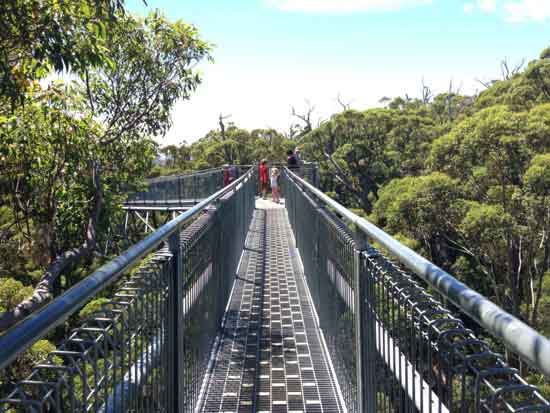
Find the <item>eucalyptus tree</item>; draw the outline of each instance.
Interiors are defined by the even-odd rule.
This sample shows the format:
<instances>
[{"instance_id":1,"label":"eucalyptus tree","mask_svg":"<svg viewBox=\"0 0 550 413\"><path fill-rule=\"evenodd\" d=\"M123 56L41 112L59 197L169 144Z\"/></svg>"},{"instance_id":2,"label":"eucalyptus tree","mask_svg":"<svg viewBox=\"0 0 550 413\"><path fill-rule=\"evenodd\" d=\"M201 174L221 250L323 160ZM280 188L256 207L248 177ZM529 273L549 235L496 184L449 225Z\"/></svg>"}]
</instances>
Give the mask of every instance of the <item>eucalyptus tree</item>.
<instances>
[{"instance_id":1,"label":"eucalyptus tree","mask_svg":"<svg viewBox=\"0 0 550 413\"><path fill-rule=\"evenodd\" d=\"M436 123L431 119L427 110L412 109L405 107L390 109L372 109L363 112L350 110L334 115L329 121L323 123L304 137L304 143L307 155L321 164L323 182L327 189L333 190L341 201L361 208L370 214L374 202L378 199L378 192L383 185L393 178L420 173L423 167L423 159L428 154L431 141L439 135Z\"/></svg>"},{"instance_id":2,"label":"eucalyptus tree","mask_svg":"<svg viewBox=\"0 0 550 413\"><path fill-rule=\"evenodd\" d=\"M496 105L480 111L454 125L450 131L433 141L426 157L425 173L418 176L411 175L393 180L382 187L371 218L443 267L450 269L466 282L490 297L504 308L536 325L548 316L540 317L540 308L548 291L545 281L550 272L550 191L550 140L547 133L550 122L550 105L538 105L530 110L518 112L505 105Z\"/></svg>"},{"instance_id":3,"label":"eucalyptus tree","mask_svg":"<svg viewBox=\"0 0 550 413\"><path fill-rule=\"evenodd\" d=\"M124 0L74 0L68 1L46 0L3 0L0 5L0 114L22 103L27 92L33 81L46 77L52 71L70 70L75 73L82 73L91 66L100 66L105 63L107 55L105 46L107 34L116 23L117 17L123 10Z\"/></svg>"},{"instance_id":4,"label":"eucalyptus tree","mask_svg":"<svg viewBox=\"0 0 550 413\"><path fill-rule=\"evenodd\" d=\"M514 111L508 106L493 106L483 110L456 125L451 132L435 141L428 161L432 169L444 172L459 180L464 192L464 207L463 216L456 226L457 234L454 246L492 281L493 287L490 292L501 305L518 315L522 315L534 322L544 275L550 270L548 234L550 230L548 218L550 209L546 176L550 172L547 158L550 151L550 140L546 134L550 119L550 105L544 104L522 112Z\"/></svg>"},{"instance_id":5,"label":"eucalyptus tree","mask_svg":"<svg viewBox=\"0 0 550 413\"><path fill-rule=\"evenodd\" d=\"M170 125L170 110L178 99L187 99L201 81L194 66L201 60L209 57L210 46L201 40L195 28L181 21L171 22L156 12L143 19L119 13L105 40L104 64L82 68L82 79L66 85L53 85L44 90L37 84L27 94L28 103L19 107L1 122L3 143L0 147L4 188L3 198L9 198L20 230L24 233L36 262L44 269L31 297L0 315L0 329L5 329L42 305L51 298L53 286L62 274L70 275L70 269L92 258L97 249L98 234L106 229L110 217L117 213L122 194L140 183L140 178L150 170L156 151L156 146L151 138L164 133Z\"/></svg>"}]
</instances>

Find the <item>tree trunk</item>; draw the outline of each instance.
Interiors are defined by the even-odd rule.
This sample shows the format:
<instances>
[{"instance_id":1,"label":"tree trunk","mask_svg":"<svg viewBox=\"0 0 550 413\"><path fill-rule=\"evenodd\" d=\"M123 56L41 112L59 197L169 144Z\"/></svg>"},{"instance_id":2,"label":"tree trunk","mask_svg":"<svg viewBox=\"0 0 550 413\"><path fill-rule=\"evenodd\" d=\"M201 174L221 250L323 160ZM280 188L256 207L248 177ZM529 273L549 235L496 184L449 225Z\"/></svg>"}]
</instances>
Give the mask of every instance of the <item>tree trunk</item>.
<instances>
[{"instance_id":1,"label":"tree trunk","mask_svg":"<svg viewBox=\"0 0 550 413\"><path fill-rule=\"evenodd\" d=\"M24 300L13 309L0 314L0 332L9 328L43 306L48 301L52 298L52 292L55 282L62 273L72 269L84 259L90 257L96 246L96 228L103 205L103 195L100 177L100 166L96 163L93 167L94 199L94 204L88 220L86 231L86 239L82 245L58 255L48 267L34 290L33 295L29 298Z\"/></svg>"}]
</instances>

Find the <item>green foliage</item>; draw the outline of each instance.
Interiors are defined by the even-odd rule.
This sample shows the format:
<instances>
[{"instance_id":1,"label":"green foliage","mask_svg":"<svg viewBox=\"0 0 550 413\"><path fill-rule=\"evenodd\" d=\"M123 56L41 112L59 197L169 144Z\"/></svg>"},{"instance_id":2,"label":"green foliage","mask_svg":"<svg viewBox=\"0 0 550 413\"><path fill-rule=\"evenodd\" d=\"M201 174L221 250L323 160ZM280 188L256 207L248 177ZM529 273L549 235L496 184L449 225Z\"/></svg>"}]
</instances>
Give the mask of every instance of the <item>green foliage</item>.
<instances>
[{"instance_id":1,"label":"green foliage","mask_svg":"<svg viewBox=\"0 0 550 413\"><path fill-rule=\"evenodd\" d=\"M49 341L42 339L44 340L39 340L21 355L18 358L15 362L10 364L9 367L0 371L0 388L4 385L6 385L17 380L28 377L31 373L34 365L46 359L49 354L56 349L55 345ZM61 364L62 360L58 357L54 357L52 361L56 364Z\"/></svg>"},{"instance_id":2,"label":"green foliage","mask_svg":"<svg viewBox=\"0 0 550 413\"><path fill-rule=\"evenodd\" d=\"M537 155L531 161L528 168L523 177L527 189L535 196L550 197L550 152L545 154Z\"/></svg>"},{"instance_id":3,"label":"green foliage","mask_svg":"<svg viewBox=\"0 0 550 413\"><path fill-rule=\"evenodd\" d=\"M160 149L160 153L166 158L164 166L155 166L150 173L151 177L219 167L225 164L249 165L257 163L264 158L269 162L286 163L286 151L296 148L296 142L286 137L273 129L257 129L250 131L240 128L231 123L224 130L223 135L220 130L212 130L191 145L184 143L180 146L170 145Z\"/></svg>"},{"instance_id":4,"label":"green foliage","mask_svg":"<svg viewBox=\"0 0 550 413\"><path fill-rule=\"evenodd\" d=\"M321 184L334 198L352 208L362 208L370 218L406 244L450 271L509 311L537 327L545 325L550 318L545 302L547 278L550 268L550 132L550 49L546 49L539 60L531 61L524 72L511 74L506 79L495 82L478 96L463 96L451 92L424 99L397 98L389 101L387 108L339 113L304 137L306 156L320 162Z\"/></svg>"},{"instance_id":5,"label":"green foliage","mask_svg":"<svg viewBox=\"0 0 550 413\"><path fill-rule=\"evenodd\" d=\"M371 215L371 219L406 241L407 245L425 254L435 262L441 264L447 257L440 252L441 241L453 233L452 221L456 221L461 211L459 200L462 195L457 181L442 173L436 172L429 175L416 177L407 177L393 180L383 187Z\"/></svg>"},{"instance_id":6,"label":"green foliage","mask_svg":"<svg viewBox=\"0 0 550 413\"><path fill-rule=\"evenodd\" d=\"M362 112L350 110L334 115L330 120L308 134L304 137L304 151L307 158L319 162L325 189L336 193L338 200L350 206L362 207L369 213L378 196L378 191L383 184L394 178L420 174L424 167L423 160L429 153L431 141L436 138L441 127L436 124L428 111L416 103L396 100L390 104L389 109L373 109ZM339 177L339 182L325 178L329 172L336 173Z\"/></svg>"},{"instance_id":7,"label":"green foliage","mask_svg":"<svg viewBox=\"0 0 550 413\"><path fill-rule=\"evenodd\" d=\"M5 311L11 309L21 301L31 295L33 291L32 287L28 286L25 287L21 282L12 278L0 278L0 311Z\"/></svg>"},{"instance_id":8,"label":"green foliage","mask_svg":"<svg viewBox=\"0 0 550 413\"><path fill-rule=\"evenodd\" d=\"M209 58L210 46L200 38L195 27L181 21L171 22L158 12L153 12L143 19L128 15L122 16L110 32L107 45L109 49L108 57L113 64L101 67L90 72L86 83L89 109L97 117L101 118L108 127L101 138L101 142L111 142L122 137L130 138L163 134L170 125L170 110L178 99L187 99L200 82L199 74L189 68L204 59Z\"/></svg>"},{"instance_id":9,"label":"green foliage","mask_svg":"<svg viewBox=\"0 0 550 413\"><path fill-rule=\"evenodd\" d=\"M30 296L38 282L46 292L57 293L79 281L105 260L100 250L113 224L122 217L121 204L128 192L143 186L143 179L151 169L158 149L153 137L164 133L170 126L170 111L177 100L188 99L201 80L194 67L198 62L209 58L210 46L201 39L196 28L181 21L171 22L159 13L152 13L144 19L123 12L123 0L82 0L68 1L46 0L8 0L0 3L2 19L0 34L0 200L0 314L8 311ZM1 378L2 382L24 378L33 363L54 348L48 342L40 341ZM68 329L105 301L99 298L69 320ZM47 81L54 73L63 70L69 72L69 82ZM30 305L37 306L37 298Z\"/></svg>"},{"instance_id":10,"label":"green foliage","mask_svg":"<svg viewBox=\"0 0 550 413\"><path fill-rule=\"evenodd\" d=\"M82 73L91 66L99 66L109 62L106 46L107 34L116 23L116 15L122 8L123 0L76 0L68 1L46 0L3 0L0 4L0 14L3 18L0 33L0 104L0 115L2 111L2 103L17 103L33 85L34 80L46 77L52 69L59 71L68 69L76 73Z\"/></svg>"},{"instance_id":11,"label":"green foliage","mask_svg":"<svg viewBox=\"0 0 550 413\"><path fill-rule=\"evenodd\" d=\"M538 105L550 102L550 59L547 48L541 54L540 59L530 62L524 72L516 74L508 79L497 81L489 88L480 94L475 103L475 107L478 109L486 108L495 105L504 104L509 106L514 110L524 111Z\"/></svg>"},{"instance_id":12,"label":"green foliage","mask_svg":"<svg viewBox=\"0 0 550 413\"><path fill-rule=\"evenodd\" d=\"M101 310L102 306L110 301L108 298L103 297L90 301L78 314L78 318L79 318L81 322L85 321L89 316Z\"/></svg>"}]
</instances>

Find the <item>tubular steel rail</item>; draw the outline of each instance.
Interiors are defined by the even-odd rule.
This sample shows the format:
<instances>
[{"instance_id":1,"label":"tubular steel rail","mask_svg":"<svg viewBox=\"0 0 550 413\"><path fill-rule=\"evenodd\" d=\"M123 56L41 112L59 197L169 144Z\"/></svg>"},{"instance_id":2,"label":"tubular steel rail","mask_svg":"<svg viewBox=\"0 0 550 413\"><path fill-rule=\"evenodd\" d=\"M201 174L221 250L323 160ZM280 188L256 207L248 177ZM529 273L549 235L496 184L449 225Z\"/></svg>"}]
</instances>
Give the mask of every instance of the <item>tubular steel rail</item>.
<instances>
[{"instance_id":1,"label":"tubular steel rail","mask_svg":"<svg viewBox=\"0 0 550 413\"><path fill-rule=\"evenodd\" d=\"M254 209L254 198L257 188L255 167L251 169L237 180L163 226L114 260L103 266L40 310L5 333L0 339L0 368L3 373L14 366L13 361L35 342L59 326L92 299L99 296L111 285L116 285L116 294L101 304L100 308L68 336L47 358L35 367L27 378L16 383L3 382L0 389L6 397L0 401L0 412L125 412L192 412L198 400L203 379L228 298Z\"/></svg>"},{"instance_id":2,"label":"tubular steel rail","mask_svg":"<svg viewBox=\"0 0 550 413\"><path fill-rule=\"evenodd\" d=\"M147 180L145 190L130 194L124 205L124 209L129 210L146 208L151 210L156 207L160 210L179 209L183 206L188 207L192 206L201 200L223 187L223 167L198 171L193 173L160 177ZM319 187L319 177L317 164L305 162L295 170L299 175L315 186ZM251 168L257 168L257 165L231 165L236 171L239 177ZM276 163L271 163L270 167L284 168L284 164Z\"/></svg>"},{"instance_id":3,"label":"tubular steel rail","mask_svg":"<svg viewBox=\"0 0 550 413\"><path fill-rule=\"evenodd\" d=\"M432 288L445 300L450 301L537 370L549 376L550 370L550 342L529 327L397 241L372 224L351 212L287 169L284 175L286 204L312 297L348 410L354 412L478 412L482 411L501 412L550 411L550 405L534 386L530 385L494 351L488 343L477 338L459 317L454 316L425 286ZM391 258L374 248L368 241L381 245Z\"/></svg>"},{"instance_id":4,"label":"tubular steel rail","mask_svg":"<svg viewBox=\"0 0 550 413\"><path fill-rule=\"evenodd\" d=\"M147 188L143 191L134 193L130 195L125 205L129 206L134 205L161 204L166 204L179 205L183 203L195 203L207 197L223 187L223 168L214 168L189 174L175 175L149 179L147 182Z\"/></svg>"}]
</instances>

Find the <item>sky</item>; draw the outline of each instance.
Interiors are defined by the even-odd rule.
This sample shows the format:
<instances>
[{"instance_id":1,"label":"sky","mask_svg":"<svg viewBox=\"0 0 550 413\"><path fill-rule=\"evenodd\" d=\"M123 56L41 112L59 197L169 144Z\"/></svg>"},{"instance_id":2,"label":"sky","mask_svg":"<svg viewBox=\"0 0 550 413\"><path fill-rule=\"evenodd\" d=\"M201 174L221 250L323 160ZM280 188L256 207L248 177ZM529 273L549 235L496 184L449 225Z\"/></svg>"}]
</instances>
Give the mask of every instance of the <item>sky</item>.
<instances>
[{"instance_id":1,"label":"sky","mask_svg":"<svg viewBox=\"0 0 550 413\"><path fill-rule=\"evenodd\" d=\"M159 142L164 145L195 141L217 126L219 115L230 116L226 121L244 128L274 128L284 132L297 120L291 116L292 107L301 114L310 106L314 107L313 118L315 124L342 110L337 98L357 110L380 106L381 97L420 96L423 82L436 93L448 90L450 83L463 93L476 93L484 88L480 82L500 78L500 63L504 58L512 65L537 58L541 51L550 45L550 0L146 0L126 0L126 6L131 12L142 15L153 9L161 9L171 20L181 19L196 26L203 39L214 45L213 53L214 63L200 64L203 82L189 100L178 102L172 112L172 127Z\"/></svg>"}]
</instances>

